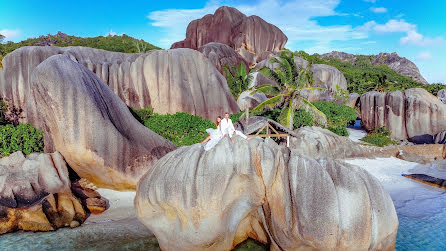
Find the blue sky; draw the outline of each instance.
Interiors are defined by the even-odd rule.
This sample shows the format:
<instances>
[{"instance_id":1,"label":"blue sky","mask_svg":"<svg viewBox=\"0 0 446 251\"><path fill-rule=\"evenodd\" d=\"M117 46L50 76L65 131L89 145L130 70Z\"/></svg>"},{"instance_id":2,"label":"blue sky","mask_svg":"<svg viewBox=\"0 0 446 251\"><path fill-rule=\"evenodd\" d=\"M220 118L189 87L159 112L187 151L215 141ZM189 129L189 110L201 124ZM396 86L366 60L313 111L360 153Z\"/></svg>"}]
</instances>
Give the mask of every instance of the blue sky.
<instances>
[{"instance_id":1,"label":"blue sky","mask_svg":"<svg viewBox=\"0 0 446 251\"><path fill-rule=\"evenodd\" d=\"M358 54L376 54L380 52L396 52L416 63L424 77L430 82L446 82L446 0L428 0L424 1L406 0L270 0L253 1L243 0L236 1L230 0L171 1L105 1L89 0L67 1L20 1L0 0L0 34L6 35L7 40L20 41L30 37L61 31L71 35L84 36L106 35L111 31L117 34L124 33L145 40L163 48L169 48L172 43L184 39L187 25L191 20L199 18L206 14L213 13L219 6L226 5L235 7L247 15L257 15L279 27L288 37L286 48L293 50L304 50L310 53L322 53L338 50Z\"/></svg>"}]
</instances>

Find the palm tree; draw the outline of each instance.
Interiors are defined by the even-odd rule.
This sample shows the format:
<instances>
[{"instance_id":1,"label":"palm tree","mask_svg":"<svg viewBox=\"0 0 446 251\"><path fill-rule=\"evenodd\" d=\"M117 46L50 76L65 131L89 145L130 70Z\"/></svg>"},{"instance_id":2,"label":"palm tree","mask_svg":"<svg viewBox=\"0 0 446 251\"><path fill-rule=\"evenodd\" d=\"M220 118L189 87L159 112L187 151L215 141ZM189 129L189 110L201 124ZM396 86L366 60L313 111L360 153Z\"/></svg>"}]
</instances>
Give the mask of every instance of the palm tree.
<instances>
[{"instance_id":1,"label":"palm tree","mask_svg":"<svg viewBox=\"0 0 446 251\"><path fill-rule=\"evenodd\" d=\"M315 119L316 124L322 126L326 126L327 122L326 116L307 100L300 95L300 90L307 89L313 90L322 88L311 88L312 76L310 71L297 66L295 62L293 53L287 52L283 52L279 57L273 58L269 62L279 65L274 70L266 67L260 70L264 75L278 83L278 87L270 85L263 85L256 88L255 92L262 92L266 94L276 95L268 99L251 110L252 113L257 114L261 113L266 108L273 108L282 107L281 113L279 118L279 122L289 128L293 130L293 122L295 110L300 109L304 109L311 114L312 114Z\"/></svg>"},{"instance_id":2,"label":"palm tree","mask_svg":"<svg viewBox=\"0 0 446 251\"><path fill-rule=\"evenodd\" d=\"M241 61L240 64L236 67L237 66L232 66L230 67L226 65L222 67L225 73L227 81L227 83L229 87L231 92L236 99L243 91L247 90L250 84L253 80L253 75L249 72L247 73L246 69L243 63Z\"/></svg>"}]
</instances>

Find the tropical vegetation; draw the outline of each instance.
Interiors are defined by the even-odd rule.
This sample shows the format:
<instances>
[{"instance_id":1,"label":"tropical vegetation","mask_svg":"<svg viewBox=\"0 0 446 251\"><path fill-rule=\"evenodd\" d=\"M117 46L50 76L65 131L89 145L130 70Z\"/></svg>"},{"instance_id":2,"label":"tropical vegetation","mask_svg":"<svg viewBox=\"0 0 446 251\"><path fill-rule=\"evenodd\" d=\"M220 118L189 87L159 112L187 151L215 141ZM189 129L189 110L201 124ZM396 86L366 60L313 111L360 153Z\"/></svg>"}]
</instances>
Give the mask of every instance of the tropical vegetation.
<instances>
[{"instance_id":1,"label":"tropical vegetation","mask_svg":"<svg viewBox=\"0 0 446 251\"><path fill-rule=\"evenodd\" d=\"M402 90L419 87L425 89L435 95L441 89L446 89L446 85L442 84L435 84L427 85L418 82L409 77L401 75L390 68L386 65L373 65L372 63L374 56L358 55L355 63L341 61L340 59L330 58L324 58L317 54L310 55L304 51L294 52L295 55L303 58L312 64L327 64L335 67L343 73L347 81L348 87L348 91L352 93L354 92L360 94L371 91L387 92L390 91Z\"/></svg>"},{"instance_id":2,"label":"tropical vegetation","mask_svg":"<svg viewBox=\"0 0 446 251\"><path fill-rule=\"evenodd\" d=\"M160 48L153 45L141 39L137 39L124 34L123 35L88 37L82 38L84 37L71 36L60 32L54 35L41 36L37 38L32 38L16 43L9 41L5 43L2 43L5 37L0 34L0 62L5 55L23 46L45 46L52 45L61 47L74 46L81 46L94 48L117 52L132 53L138 53Z\"/></svg>"},{"instance_id":3,"label":"tropical vegetation","mask_svg":"<svg viewBox=\"0 0 446 251\"><path fill-rule=\"evenodd\" d=\"M397 142L391 139L389 130L384 126L380 127L377 127L370 133L365 137L360 140L380 147L392 144L394 145L398 144Z\"/></svg>"},{"instance_id":4,"label":"tropical vegetation","mask_svg":"<svg viewBox=\"0 0 446 251\"><path fill-rule=\"evenodd\" d=\"M211 121L201 117L182 112L178 112L174 114L161 114L153 113L152 107L141 109L136 109L130 108L131 111L134 117L148 128L158 134L172 142L177 146L184 146L198 143L205 139L208 135L205 130L208 128L216 128L216 125Z\"/></svg>"},{"instance_id":5,"label":"tropical vegetation","mask_svg":"<svg viewBox=\"0 0 446 251\"><path fill-rule=\"evenodd\" d=\"M8 155L17 151L21 151L27 155L33 152L42 152L44 147L43 136L43 132L35 128L29 123L18 123L15 117L11 118L10 117L6 117L6 113L10 110L6 101L0 99L0 157L8 156Z\"/></svg>"},{"instance_id":6,"label":"tropical vegetation","mask_svg":"<svg viewBox=\"0 0 446 251\"><path fill-rule=\"evenodd\" d=\"M326 115L328 123L327 124L327 128L331 131L339 135L344 136L348 136L348 132L346 128L348 124L354 124L355 120L356 120L357 116L355 109L348 106L331 102L324 101L312 102L316 107Z\"/></svg>"},{"instance_id":7,"label":"tropical vegetation","mask_svg":"<svg viewBox=\"0 0 446 251\"><path fill-rule=\"evenodd\" d=\"M251 113L255 114L259 114L268 109L272 109L281 107L281 112L278 119L279 123L280 123L291 129L293 128L296 109L302 109L311 114L314 118L315 124L322 126L326 126L326 116L311 103L300 95L300 91L304 89L317 89L311 87L312 79L311 71L297 66L294 60L293 53L287 52L283 52L279 57L271 59L271 63L278 64L277 68L271 69L266 67L261 70L264 75L278 83L278 86L266 85L262 85L256 88L255 92L262 92L269 95L274 95L251 110Z\"/></svg>"},{"instance_id":8,"label":"tropical vegetation","mask_svg":"<svg viewBox=\"0 0 446 251\"><path fill-rule=\"evenodd\" d=\"M228 66L226 65L222 67L223 70L227 81L228 87L229 87L231 92L236 100L240 94L244 91L247 90L250 84L253 80L253 75L249 72L246 71L246 69L245 65L241 62L238 66Z\"/></svg>"}]
</instances>

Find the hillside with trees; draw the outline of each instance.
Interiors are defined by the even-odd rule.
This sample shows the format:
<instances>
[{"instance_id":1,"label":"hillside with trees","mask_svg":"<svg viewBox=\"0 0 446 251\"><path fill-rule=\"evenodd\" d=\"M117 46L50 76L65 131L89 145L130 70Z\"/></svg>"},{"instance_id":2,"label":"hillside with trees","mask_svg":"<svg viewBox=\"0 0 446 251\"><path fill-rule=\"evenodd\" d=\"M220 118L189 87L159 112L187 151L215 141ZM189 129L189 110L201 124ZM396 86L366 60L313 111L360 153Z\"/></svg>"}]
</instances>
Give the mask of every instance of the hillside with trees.
<instances>
[{"instance_id":1,"label":"hillside with trees","mask_svg":"<svg viewBox=\"0 0 446 251\"><path fill-rule=\"evenodd\" d=\"M80 46L101 49L109 51L129 53L140 53L160 48L141 39L137 39L124 34L123 35L88 37L79 37L65 34L59 31L57 34L53 35L49 34L46 36L41 36L37 38L31 38L15 43L11 41L6 42L4 41L5 37L0 34L0 63L5 55L21 47L28 46L57 46L61 47L74 46Z\"/></svg>"},{"instance_id":2,"label":"hillside with trees","mask_svg":"<svg viewBox=\"0 0 446 251\"><path fill-rule=\"evenodd\" d=\"M355 93L362 94L366 92L373 91L386 92L399 90L403 90L411 88L419 87L423 88L436 95L439 90L446 88L446 85L440 83L432 84L424 84L416 81L409 77L401 75L386 65L372 65L372 56L360 55L355 57L358 59L354 63L343 61L339 59L326 57L325 58L318 54L311 55L303 51L300 51L295 53L295 55L303 58L313 64L327 64L335 67L343 73L348 83L348 91L351 93Z\"/></svg>"}]
</instances>

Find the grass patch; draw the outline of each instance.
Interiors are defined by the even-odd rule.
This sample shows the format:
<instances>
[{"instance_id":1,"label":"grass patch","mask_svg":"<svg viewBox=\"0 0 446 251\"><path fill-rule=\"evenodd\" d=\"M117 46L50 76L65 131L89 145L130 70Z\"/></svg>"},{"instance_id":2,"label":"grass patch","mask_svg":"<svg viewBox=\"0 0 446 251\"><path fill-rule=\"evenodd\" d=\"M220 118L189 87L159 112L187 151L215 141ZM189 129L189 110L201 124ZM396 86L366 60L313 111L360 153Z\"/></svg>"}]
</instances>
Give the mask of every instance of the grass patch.
<instances>
[{"instance_id":1,"label":"grass patch","mask_svg":"<svg viewBox=\"0 0 446 251\"><path fill-rule=\"evenodd\" d=\"M390 133L388 129L386 127L382 126L383 127L378 127L374 129L374 131L370 133L365 137L360 140L380 147L381 147L389 145L397 145L398 143L390 138Z\"/></svg>"}]
</instances>

